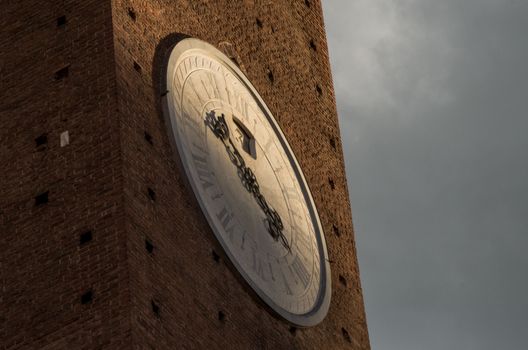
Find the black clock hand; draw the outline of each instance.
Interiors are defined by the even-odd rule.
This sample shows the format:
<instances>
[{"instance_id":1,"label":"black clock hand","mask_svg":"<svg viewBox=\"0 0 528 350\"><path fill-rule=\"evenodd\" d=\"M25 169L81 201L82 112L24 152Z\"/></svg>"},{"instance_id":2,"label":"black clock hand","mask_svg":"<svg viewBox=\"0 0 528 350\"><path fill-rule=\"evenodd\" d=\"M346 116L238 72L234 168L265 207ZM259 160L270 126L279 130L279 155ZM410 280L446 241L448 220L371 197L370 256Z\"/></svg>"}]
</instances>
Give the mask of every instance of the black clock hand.
<instances>
[{"instance_id":1,"label":"black clock hand","mask_svg":"<svg viewBox=\"0 0 528 350\"><path fill-rule=\"evenodd\" d=\"M272 208L268 204L265 198L260 192L260 188L256 177L251 169L247 167L243 158L235 146L229 134L229 130L224 114L217 117L214 110L206 114L205 124L212 130L214 135L222 141L232 163L237 167L240 180L247 191L251 193L266 216L267 228L270 234L275 241L281 240L281 244L291 253L291 249L283 231L283 223L278 213Z\"/></svg>"}]
</instances>

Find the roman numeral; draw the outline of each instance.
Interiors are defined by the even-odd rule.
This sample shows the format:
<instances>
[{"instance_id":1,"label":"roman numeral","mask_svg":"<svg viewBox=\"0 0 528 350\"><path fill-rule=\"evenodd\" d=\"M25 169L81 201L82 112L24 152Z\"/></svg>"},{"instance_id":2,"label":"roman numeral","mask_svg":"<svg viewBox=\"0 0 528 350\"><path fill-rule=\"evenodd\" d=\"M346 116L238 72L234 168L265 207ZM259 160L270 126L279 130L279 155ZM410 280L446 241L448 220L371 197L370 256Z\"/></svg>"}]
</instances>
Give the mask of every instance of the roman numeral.
<instances>
[{"instance_id":1,"label":"roman numeral","mask_svg":"<svg viewBox=\"0 0 528 350\"><path fill-rule=\"evenodd\" d=\"M196 134L197 136L201 136L200 128L201 128L200 124L194 119L189 116L186 112L184 112L182 118L181 118L183 122L185 132L189 131L189 130Z\"/></svg>"},{"instance_id":2,"label":"roman numeral","mask_svg":"<svg viewBox=\"0 0 528 350\"><path fill-rule=\"evenodd\" d=\"M280 272L281 278L282 280L286 290L286 294L289 295L293 295L293 293L289 284L288 283L287 278L285 276L283 271L281 269Z\"/></svg>"},{"instance_id":3,"label":"roman numeral","mask_svg":"<svg viewBox=\"0 0 528 350\"><path fill-rule=\"evenodd\" d=\"M221 211L218 213L216 215L221 224L224 229L227 229L227 227L234 216L233 214L228 211L226 207L223 207Z\"/></svg>"},{"instance_id":4,"label":"roman numeral","mask_svg":"<svg viewBox=\"0 0 528 350\"><path fill-rule=\"evenodd\" d=\"M218 86L215 78L213 74L207 74L207 79L210 86L212 87L213 93L214 98L216 99L220 98L218 96L220 95Z\"/></svg>"},{"instance_id":5,"label":"roman numeral","mask_svg":"<svg viewBox=\"0 0 528 350\"><path fill-rule=\"evenodd\" d=\"M290 266L290 268L295 274L298 278L304 287L305 288L307 287L310 280L310 275L307 269L304 264L303 264L299 258L299 256L296 256L293 262Z\"/></svg>"},{"instance_id":6,"label":"roman numeral","mask_svg":"<svg viewBox=\"0 0 528 350\"><path fill-rule=\"evenodd\" d=\"M264 266L261 259L256 259L254 269L257 274L262 280L267 281L269 281L268 280L265 275L264 270Z\"/></svg>"},{"instance_id":7,"label":"roman numeral","mask_svg":"<svg viewBox=\"0 0 528 350\"><path fill-rule=\"evenodd\" d=\"M188 84L190 85L192 90L196 96L200 104L202 105L204 104L206 100L199 94L197 89L194 83L194 81L192 81Z\"/></svg>"},{"instance_id":8,"label":"roman numeral","mask_svg":"<svg viewBox=\"0 0 528 350\"><path fill-rule=\"evenodd\" d=\"M308 238L306 233L305 233L299 228L295 226L294 229L296 233L295 237L298 243L300 244L296 245L303 251L307 251L311 252L312 248L311 240ZM303 247L300 246L301 243Z\"/></svg>"},{"instance_id":9,"label":"roman numeral","mask_svg":"<svg viewBox=\"0 0 528 350\"><path fill-rule=\"evenodd\" d=\"M214 175L209 169L206 158L205 156L200 156L196 154L191 152L192 157L195 165L197 175L204 190L206 190L213 185L213 179Z\"/></svg>"}]
</instances>

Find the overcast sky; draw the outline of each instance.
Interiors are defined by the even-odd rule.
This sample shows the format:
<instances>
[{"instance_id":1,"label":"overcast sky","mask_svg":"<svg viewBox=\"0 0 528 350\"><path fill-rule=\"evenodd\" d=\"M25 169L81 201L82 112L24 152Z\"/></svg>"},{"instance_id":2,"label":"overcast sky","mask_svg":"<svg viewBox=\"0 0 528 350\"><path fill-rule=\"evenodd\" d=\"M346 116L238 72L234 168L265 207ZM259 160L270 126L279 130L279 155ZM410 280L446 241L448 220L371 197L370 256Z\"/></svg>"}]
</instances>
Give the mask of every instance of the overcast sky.
<instances>
[{"instance_id":1,"label":"overcast sky","mask_svg":"<svg viewBox=\"0 0 528 350\"><path fill-rule=\"evenodd\" d=\"M325 0L323 5L346 162L366 310L372 348L381 350L528 349L528 175L528 0Z\"/></svg>"}]
</instances>

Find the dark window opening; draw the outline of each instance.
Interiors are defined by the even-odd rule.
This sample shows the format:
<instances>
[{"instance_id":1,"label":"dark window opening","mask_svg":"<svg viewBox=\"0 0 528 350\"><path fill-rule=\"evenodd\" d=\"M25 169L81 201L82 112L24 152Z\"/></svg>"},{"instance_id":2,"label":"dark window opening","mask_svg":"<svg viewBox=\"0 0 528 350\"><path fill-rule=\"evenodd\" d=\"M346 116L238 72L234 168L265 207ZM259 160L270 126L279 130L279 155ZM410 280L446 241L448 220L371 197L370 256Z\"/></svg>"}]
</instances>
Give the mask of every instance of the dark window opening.
<instances>
[{"instance_id":1,"label":"dark window opening","mask_svg":"<svg viewBox=\"0 0 528 350\"><path fill-rule=\"evenodd\" d=\"M90 290L86 292L81 296L81 304L86 304L91 303L91 302L93 298L93 294L92 290Z\"/></svg>"},{"instance_id":2,"label":"dark window opening","mask_svg":"<svg viewBox=\"0 0 528 350\"><path fill-rule=\"evenodd\" d=\"M316 86L316 90L319 96L323 96L322 95L323 92L321 87L318 83Z\"/></svg>"},{"instance_id":3,"label":"dark window opening","mask_svg":"<svg viewBox=\"0 0 528 350\"><path fill-rule=\"evenodd\" d=\"M347 286L347 282L344 276L340 275L339 276L339 282L345 287Z\"/></svg>"},{"instance_id":4,"label":"dark window opening","mask_svg":"<svg viewBox=\"0 0 528 350\"><path fill-rule=\"evenodd\" d=\"M334 179L328 179L329 184L332 190L336 189L335 188L335 184L333 180Z\"/></svg>"},{"instance_id":5,"label":"dark window opening","mask_svg":"<svg viewBox=\"0 0 528 350\"><path fill-rule=\"evenodd\" d=\"M296 334L297 328L293 326L292 325L289 329L289 332L293 335L295 336Z\"/></svg>"},{"instance_id":6,"label":"dark window opening","mask_svg":"<svg viewBox=\"0 0 528 350\"><path fill-rule=\"evenodd\" d=\"M350 343L352 342L352 340L348 332L345 328L340 329L342 330L342 334L345 340Z\"/></svg>"},{"instance_id":7,"label":"dark window opening","mask_svg":"<svg viewBox=\"0 0 528 350\"><path fill-rule=\"evenodd\" d=\"M160 316L160 308L158 304L153 300L151 300L151 307L154 314L158 317Z\"/></svg>"},{"instance_id":8,"label":"dark window opening","mask_svg":"<svg viewBox=\"0 0 528 350\"><path fill-rule=\"evenodd\" d=\"M338 227L334 224L333 225L333 230L335 235L339 237L340 237L341 233L340 235L340 231Z\"/></svg>"},{"instance_id":9,"label":"dark window opening","mask_svg":"<svg viewBox=\"0 0 528 350\"><path fill-rule=\"evenodd\" d=\"M256 18L256 23L259 28L262 28L263 26L263 22L258 18Z\"/></svg>"},{"instance_id":10,"label":"dark window opening","mask_svg":"<svg viewBox=\"0 0 528 350\"><path fill-rule=\"evenodd\" d=\"M218 263L220 261L220 257L216 252L215 250L212 250L212 256L214 261Z\"/></svg>"},{"instance_id":11,"label":"dark window opening","mask_svg":"<svg viewBox=\"0 0 528 350\"><path fill-rule=\"evenodd\" d=\"M129 7L128 9L127 7L127 12L129 17L135 22L137 17L136 14L135 10L134 9Z\"/></svg>"},{"instance_id":12,"label":"dark window opening","mask_svg":"<svg viewBox=\"0 0 528 350\"><path fill-rule=\"evenodd\" d=\"M67 19L65 15L58 17L57 20L57 27L61 27L66 25L67 23Z\"/></svg>"},{"instance_id":13,"label":"dark window opening","mask_svg":"<svg viewBox=\"0 0 528 350\"><path fill-rule=\"evenodd\" d=\"M41 205L47 203L48 203L48 199L49 191L47 191L45 192L40 194L35 197L35 205Z\"/></svg>"},{"instance_id":14,"label":"dark window opening","mask_svg":"<svg viewBox=\"0 0 528 350\"><path fill-rule=\"evenodd\" d=\"M274 81L274 76L272 71L268 69L268 71L267 75L270 82L273 83Z\"/></svg>"},{"instance_id":15,"label":"dark window opening","mask_svg":"<svg viewBox=\"0 0 528 350\"><path fill-rule=\"evenodd\" d=\"M148 195L151 200L154 201L156 200L156 194L153 189L149 187L147 191L148 191Z\"/></svg>"},{"instance_id":16,"label":"dark window opening","mask_svg":"<svg viewBox=\"0 0 528 350\"><path fill-rule=\"evenodd\" d=\"M147 239L145 241L145 248L149 254L152 254L153 252L154 247L152 243L152 242Z\"/></svg>"},{"instance_id":17,"label":"dark window opening","mask_svg":"<svg viewBox=\"0 0 528 350\"><path fill-rule=\"evenodd\" d=\"M86 231L80 235L80 245L82 245L92 240L92 232L90 231Z\"/></svg>"},{"instance_id":18,"label":"dark window opening","mask_svg":"<svg viewBox=\"0 0 528 350\"><path fill-rule=\"evenodd\" d=\"M147 142L152 145L153 145L153 139L151 135L146 131L144 133L144 137Z\"/></svg>"},{"instance_id":19,"label":"dark window opening","mask_svg":"<svg viewBox=\"0 0 528 350\"><path fill-rule=\"evenodd\" d=\"M219 311L218 314L218 320L222 322L225 321L226 317L225 313L223 311Z\"/></svg>"},{"instance_id":20,"label":"dark window opening","mask_svg":"<svg viewBox=\"0 0 528 350\"><path fill-rule=\"evenodd\" d=\"M311 4L310 5L310 0L306 0L304 1L306 6L309 8Z\"/></svg>"},{"instance_id":21,"label":"dark window opening","mask_svg":"<svg viewBox=\"0 0 528 350\"><path fill-rule=\"evenodd\" d=\"M55 80L61 80L67 78L69 75L69 66L66 66L55 72L54 77Z\"/></svg>"},{"instance_id":22,"label":"dark window opening","mask_svg":"<svg viewBox=\"0 0 528 350\"><path fill-rule=\"evenodd\" d=\"M311 39L309 45L310 43L310 47L313 51L317 51L317 47L313 39Z\"/></svg>"},{"instance_id":23,"label":"dark window opening","mask_svg":"<svg viewBox=\"0 0 528 350\"><path fill-rule=\"evenodd\" d=\"M35 139L36 147L47 144L47 134L42 134Z\"/></svg>"},{"instance_id":24,"label":"dark window opening","mask_svg":"<svg viewBox=\"0 0 528 350\"><path fill-rule=\"evenodd\" d=\"M135 61L134 60L133 65L134 69L138 72L141 73L142 71L142 67Z\"/></svg>"},{"instance_id":25,"label":"dark window opening","mask_svg":"<svg viewBox=\"0 0 528 350\"><path fill-rule=\"evenodd\" d=\"M334 138L330 138L329 142L330 142L331 147L335 149L337 148L336 144L336 140Z\"/></svg>"}]
</instances>

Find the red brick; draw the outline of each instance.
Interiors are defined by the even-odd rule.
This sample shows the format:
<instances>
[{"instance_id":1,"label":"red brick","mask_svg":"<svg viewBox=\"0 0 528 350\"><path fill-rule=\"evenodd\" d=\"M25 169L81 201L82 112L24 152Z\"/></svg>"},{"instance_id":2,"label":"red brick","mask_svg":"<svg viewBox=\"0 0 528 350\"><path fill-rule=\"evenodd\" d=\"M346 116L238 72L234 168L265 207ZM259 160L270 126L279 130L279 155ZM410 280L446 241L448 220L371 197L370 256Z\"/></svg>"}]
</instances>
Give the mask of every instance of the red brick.
<instances>
[{"instance_id":1,"label":"red brick","mask_svg":"<svg viewBox=\"0 0 528 350\"><path fill-rule=\"evenodd\" d=\"M122 349L232 348L247 349L338 348L369 349L369 345L336 110L320 1L293 0L289 1L199 1L137 0L44 2L31 0L4 2L0 22L0 160L2 164L0 195L0 346L6 349ZM175 162L161 112L159 87L163 59L176 38L175 33L182 33L208 41L236 60L277 118L302 167L315 200L326 235L332 271L332 301L328 317L318 326L292 331L287 323L273 315L241 278L225 257ZM49 190L49 202L35 207L34 196ZM70 144L60 148L60 133L69 130ZM54 73L68 65L68 76L56 81ZM80 235L90 229L92 240L80 246ZM92 302L81 305L81 295L92 289ZM35 138L46 133L48 145L36 147ZM149 187L157 194L155 203L146 195ZM145 249L145 238L154 246L152 254ZM65 14L67 23L57 27L57 19ZM160 308L157 316L153 311L152 301ZM152 145L145 140L145 130L152 138ZM219 263L212 257L213 249L220 256ZM268 77L268 71L273 72L273 84Z\"/></svg>"}]
</instances>

